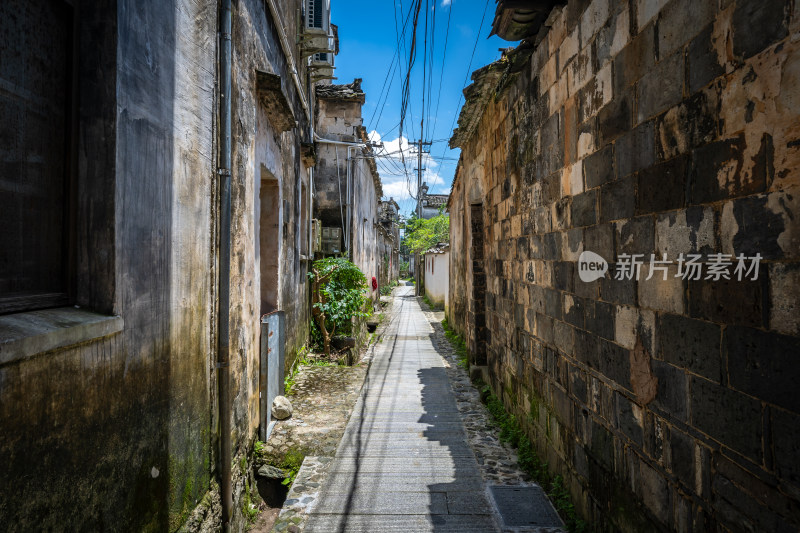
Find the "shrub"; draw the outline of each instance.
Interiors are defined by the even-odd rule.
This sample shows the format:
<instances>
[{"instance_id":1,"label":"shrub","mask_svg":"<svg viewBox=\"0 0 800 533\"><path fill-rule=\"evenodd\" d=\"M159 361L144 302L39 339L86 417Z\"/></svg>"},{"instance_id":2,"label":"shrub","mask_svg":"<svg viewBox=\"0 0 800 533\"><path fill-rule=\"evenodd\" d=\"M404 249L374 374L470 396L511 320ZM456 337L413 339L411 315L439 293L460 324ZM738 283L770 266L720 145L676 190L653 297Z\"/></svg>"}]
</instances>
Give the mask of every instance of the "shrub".
<instances>
[{"instance_id":1,"label":"shrub","mask_svg":"<svg viewBox=\"0 0 800 533\"><path fill-rule=\"evenodd\" d=\"M326 258L313 262L312 270L308 275L312 283L312 312L317 326L322 336L324 353L329 356L331 338L337 330L348 333L352 318L369 316L365 309L369 300L367 293L367 282L363 273L351 262L343 258Z\"/></svg>"}]
</instances>

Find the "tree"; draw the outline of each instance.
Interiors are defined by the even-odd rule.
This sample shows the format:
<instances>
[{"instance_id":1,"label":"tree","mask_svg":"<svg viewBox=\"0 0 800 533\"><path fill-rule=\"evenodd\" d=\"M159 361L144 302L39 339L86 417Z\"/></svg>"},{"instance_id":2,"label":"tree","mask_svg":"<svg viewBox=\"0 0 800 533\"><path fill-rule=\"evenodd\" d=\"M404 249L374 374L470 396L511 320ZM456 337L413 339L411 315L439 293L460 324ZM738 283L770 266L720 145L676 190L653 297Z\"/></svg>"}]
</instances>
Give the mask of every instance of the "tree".
<instances>
[{"instance_id":1,"label":"tree","mask_svg":"<svg viewBox=\"0 0 800 533\"><path fill-rule=\"evenodd\" d=\"M405 232L405 244L412 253L421 253L441 242L449 242L449 215L442 213L430 219L412 218L407 222Z\"/></svg>"},{"instance_id":2,"label":"tree","mask_svg":"<svg viewBox=\"0 0 800 533\"><path fill-rule=\"evenodd\" d=\"M366 278L356 265L344 258L326 258L315 261L312 266L312 271L308 275L312 283L312 314L323 338L324 353L329 357L331 338L336 330L349 323L353 317L366 317L371 314L364 310L369 299L367 295L367 282Z\"/></svg>"}]
</instances>

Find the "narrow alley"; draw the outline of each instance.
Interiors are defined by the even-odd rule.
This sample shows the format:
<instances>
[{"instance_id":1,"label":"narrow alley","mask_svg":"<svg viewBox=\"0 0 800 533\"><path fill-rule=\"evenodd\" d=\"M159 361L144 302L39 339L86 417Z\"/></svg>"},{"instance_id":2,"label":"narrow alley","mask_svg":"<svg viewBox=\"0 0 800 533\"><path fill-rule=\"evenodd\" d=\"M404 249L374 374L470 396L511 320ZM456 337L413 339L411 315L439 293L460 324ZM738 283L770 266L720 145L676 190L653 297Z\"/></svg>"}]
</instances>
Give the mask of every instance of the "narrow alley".
<instances>
[{"instance_id":1,"label":"narrow alley","mask_svg":"<svg viewBox=\"0 0 800 533\"><path fill-rule=\"evenodd\" d=\"M362 392L337 453L332 476L308 524L308 531L391 531L414 530L483 531L490 530L491 519L475 460L466 442L463 428L441 359L428 338L432 330L415 300L412 286L399 289L394 317L381 349L372 364Z\"/></svg>"},{"instance_id":2,"label":"narrow alley","mask_svg":"<svg viewBox=\"0 0 800 533\"><path fill-rule=\"evenodd\" d=\"M402 531L474 532L497 531L498 527L478 465L467 438L441 355L431 342L433 328L422 312L412 286L396 288L391 321L376 352L360 397L354 409L318 503L313 509L305 530L309 532L365 532Z\"/></svg>"},{"instance_id":3,"label":"narrow alley","mask_svg":"<svg viewBox=\"0 0 800 533\"><path fill-rule=\"evenodd\" d=\"M0 532L50 531L207 533L400 532L797 532L800 524L800 0L418 0L356 3L339 0L1 0L0 5L0 466Z\"/></svg>"}]
</instances>

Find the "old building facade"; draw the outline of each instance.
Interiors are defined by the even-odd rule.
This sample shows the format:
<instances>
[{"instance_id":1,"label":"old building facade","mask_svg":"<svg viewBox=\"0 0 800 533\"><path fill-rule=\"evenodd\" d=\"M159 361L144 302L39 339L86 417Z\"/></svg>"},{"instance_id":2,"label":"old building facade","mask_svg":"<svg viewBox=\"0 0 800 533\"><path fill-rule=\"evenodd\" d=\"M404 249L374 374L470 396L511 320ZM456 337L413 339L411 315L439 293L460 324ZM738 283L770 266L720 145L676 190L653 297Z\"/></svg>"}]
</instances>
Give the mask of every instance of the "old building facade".
<instances>
[{"instance_id":1,"label":"old building facade","mask_svg":"<svg viewBox=\"0 0 800 533\"><path fill-rule=\"evenodd\" d=\"M391 197L387 200L379 202L379 227L378 250L380 265L380 275L379 279L381 287L386 286L399 279L399 249L400 243L399 214L399 206Z\"/></svg>"},{"instance_id":2,"label":"old building facade","mask_svg":"<svg viewBox=\"0 0 800 533\"><path fill-rule=\"evenodd\" d=\"M339 250L323 250L323 255L335 255L344 254L360 268L370 282L373 277L379 280L382 256L379 249L380 231L378 208L382 193L381 182L374 159L374 154L366 134L361 114L361 108L365 101L365 94L361 89L361 80L357 79L350 84L320 84L315 88L318 104L316 111L316 135L317 157L314 194L314 217L321 221L321 228L330 228L331 233L336 229L341 229ZM378 299L378 290L371 290L372 299Z\"/></svg>"},{"instance_id":3,"label":"old building facade","mask_svg":"<svg viewBox=\"0 0 800 533\"><path fill-rule=\"evenodd\" d=\"M185 524L220 528L223 517L235 531L244 529L242 493L246 485L246 469L234 468L226 481L225 465L241 465L265 420L260 336L262 315L279 310L285 315L285 366L292 364L296 349L306 343L309 323L308 264L310 256L314 82L330 74L327 67L335 47L328 13L308 20L308 5L281 0L198 3L180 0L156 2L79 2L3 2L3 58L3 109L3 147L2 206L8 212L0 286L0 455L7 470L0 480L0 523L19 531L72 529L172 531ZM224 219L224 184L230 178L230 232ZM46 223L60 230L47 233L35 210L37 205L52 213ZM49 113L56 132L46 139L41 135ZM230 250L230 279L221 273L228 242ZM41 190L65 191L63 195L42 201ZM32 245L39 237L53 249L46 253ZM220 360L222 330L230 344ZM222 296L230 300L229 311L221 315ZM226 134L224 118L228 112L232 129ZM228 92L224 72L232 73Z\"/></svg>"},{"instance_id":4,"label":"old building facade","mask_svg":"<svg viewBox=\"0 0 800 533\"><path fill-rule=\"evenodd\" d=\"M452 144L463 149L451 195L450 323L467 337L472 364L483 367L493 390L522 424L553 473L562 474L581 515L603 528L637 531L677 530L790 531L800 526L800 404L795 390L800 374L800 314L798 310L800 283L800 11L795 1L570 0L552 8L553 2L530 2L521 27L500 5L494 31L526 40L499 61L475 72ZM686 267L692 256L699 254L700 274Z\"/></svg>"}]
</instances>

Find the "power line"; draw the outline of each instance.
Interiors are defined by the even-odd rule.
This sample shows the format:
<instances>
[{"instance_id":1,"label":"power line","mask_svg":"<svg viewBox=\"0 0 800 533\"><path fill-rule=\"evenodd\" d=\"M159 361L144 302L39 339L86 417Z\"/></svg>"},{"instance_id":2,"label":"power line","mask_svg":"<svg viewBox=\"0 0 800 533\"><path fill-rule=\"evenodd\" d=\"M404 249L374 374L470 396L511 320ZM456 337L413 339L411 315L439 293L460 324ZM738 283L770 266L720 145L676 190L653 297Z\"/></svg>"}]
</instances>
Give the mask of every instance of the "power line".
<instances>
[{"instance_id":1,"label":"power line","mask_svg":"<svg viewBox=\"0 0 800 533\"><path fill-rule=\"evenodd\" d=\"M452 133L458 115L459 107L463 98L463 89L466 85L471 72L471 67L480 37L489 3L489 0L486 1L479 29L472 52L462 89L453 119L449 131ZM447 146L445 146L440 159L440 162L444 160L444 156L447 151Z\"/></svg>"}]
</instances>

